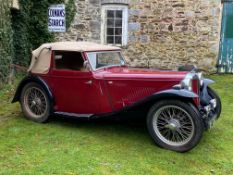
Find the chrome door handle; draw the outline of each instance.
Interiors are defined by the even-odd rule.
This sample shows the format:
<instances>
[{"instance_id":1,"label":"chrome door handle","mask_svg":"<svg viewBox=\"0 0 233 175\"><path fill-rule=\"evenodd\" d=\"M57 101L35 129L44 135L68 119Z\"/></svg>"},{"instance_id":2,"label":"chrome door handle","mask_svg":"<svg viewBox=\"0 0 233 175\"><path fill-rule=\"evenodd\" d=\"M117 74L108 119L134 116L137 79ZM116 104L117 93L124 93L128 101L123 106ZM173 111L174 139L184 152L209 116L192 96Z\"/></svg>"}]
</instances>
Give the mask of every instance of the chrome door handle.
<instances>
[{"instance_id":1,"label":"chrome door handle","mask_svg":"<svg viewBox=\"0 0 233 175\"><path fill-rule=\"evenodd\" d=\"M90 80L88 81L84 83L90 85L92 84L92 80Z\"/></svg>"}]
</instances>

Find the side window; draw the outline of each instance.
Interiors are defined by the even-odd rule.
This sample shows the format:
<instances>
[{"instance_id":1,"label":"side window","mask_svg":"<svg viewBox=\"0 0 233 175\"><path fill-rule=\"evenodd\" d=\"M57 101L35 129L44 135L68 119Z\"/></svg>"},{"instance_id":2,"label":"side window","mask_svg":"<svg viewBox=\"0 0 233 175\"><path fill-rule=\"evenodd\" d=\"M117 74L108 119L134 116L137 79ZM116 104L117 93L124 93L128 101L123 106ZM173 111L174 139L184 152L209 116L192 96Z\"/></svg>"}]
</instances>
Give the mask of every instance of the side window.
<instances>
[{"instance_id":1,"label":"side window","mask_svg":"<svg viewBox=\"0 0 233 175\"><path fill-rule=\"evenodd\" d=\"M84 61L80 52L64 51L55 51L54 54L55 69L68 70L85 71L87 71L84 68Z\"/></svg>"}]
</instances>

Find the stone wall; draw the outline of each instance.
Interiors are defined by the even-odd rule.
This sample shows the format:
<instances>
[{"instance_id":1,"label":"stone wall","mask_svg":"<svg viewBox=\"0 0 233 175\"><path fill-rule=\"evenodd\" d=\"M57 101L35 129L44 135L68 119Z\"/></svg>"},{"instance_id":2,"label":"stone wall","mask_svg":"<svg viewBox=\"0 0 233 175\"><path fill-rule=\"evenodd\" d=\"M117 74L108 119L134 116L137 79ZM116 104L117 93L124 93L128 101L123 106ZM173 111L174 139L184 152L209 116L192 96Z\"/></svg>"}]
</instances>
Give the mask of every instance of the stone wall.
<instances>
[{"instance_id":1,"label":"stone wall","mask_svg":"<svg viewBox=\"0 0 233 175\"><path fill-rule=\"evenodd\" d=\"M143 67L149 66L154 68L171 69L176 69L179 65L190 64L194 64L201 68L211 71L215 70L218 54L219 42L221 23L221 0L162 0L130 0L132 1L125 0L129 2L128 45L124 50L127 60L132 66ZM100 13L101 9L101 0L76 0L76 5L77 13L70 29L64 34L60 34L57 36L57 40L81 40L92 41L100 43L100 39L101 17ZM115 4L118 0L114 0ZM102 0L106 3L107 0Z\"/></svg>"},{"instance_id":2,"label":"stone wall","mask_svg":"<svg viewBox=\"0 0 233 175\"><path fill-rule=\"evenodd\" d=\"M144 60L150 60L150 66L158 68L163 68L165 69L170 68L174 69L178 66L184 64L194 64L206 69L214 69L217 60L221 21L221 9L220 11L221 4L221 0L166 0L162 1L158 0L143 1L145 0L136 2L130 4L129 9L130 16L129 21L129 46L126 53L134 65L145 65L149 64Z\"/></svg>"},{"instance_id":3,"label":"stone wall","mask_svg":"<svg viewBox=\"0 0 233 175\"><path fill-rule=\"evenodd\" d=\"M101 17L101 7L100 0L76 0L75 4L77 13L76 14L70 28L68 29L66 33L62 33L57 35L56 38L58 41L65 41L63 40L70 41L83 41L81 40L87 41L91 41L99 43L100 41L100 33L101 25L100 21Z\"/></svg>"}]
</instances>

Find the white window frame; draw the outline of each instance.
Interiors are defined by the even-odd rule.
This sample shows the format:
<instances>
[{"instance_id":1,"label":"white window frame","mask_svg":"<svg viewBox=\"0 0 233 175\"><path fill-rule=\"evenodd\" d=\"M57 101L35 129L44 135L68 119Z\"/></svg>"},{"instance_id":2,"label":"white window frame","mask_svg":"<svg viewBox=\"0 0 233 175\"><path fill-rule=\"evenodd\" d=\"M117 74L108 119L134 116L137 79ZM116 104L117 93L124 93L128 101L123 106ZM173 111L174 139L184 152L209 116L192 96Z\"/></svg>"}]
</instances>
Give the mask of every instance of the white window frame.
<instances>
[{"instance_id":1,"label":"white window frame","mask_svg":"<svg viewBox=\"0 0 233 175\"><path fill-rule=\"evenodd\" d=\"M108 4L104 4L106 5L102 5L101 14L101 43L103 44L107 44L107 30L106 32L107 26L106 28L107 22L107 10L122 10L122 44L115 44L113 45L120 46L126 46L128 41L128 6L126 5ZM109 44L107 45L111 45L113 44Z\"/></svg>"}]
</instances>

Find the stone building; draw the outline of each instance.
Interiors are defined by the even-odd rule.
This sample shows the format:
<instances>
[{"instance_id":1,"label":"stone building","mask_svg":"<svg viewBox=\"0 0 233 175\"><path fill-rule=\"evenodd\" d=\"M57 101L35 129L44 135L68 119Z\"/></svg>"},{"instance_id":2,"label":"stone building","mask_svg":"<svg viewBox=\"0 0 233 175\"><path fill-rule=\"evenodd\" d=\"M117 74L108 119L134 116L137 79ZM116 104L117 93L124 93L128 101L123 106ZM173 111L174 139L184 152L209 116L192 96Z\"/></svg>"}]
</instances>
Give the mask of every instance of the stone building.
<instances>
[{"instance_id":1,"label":"stone building","mask_svg":"<svg viewBox=\"0 0 233 175\"><path fill-rule=\"evenodd\" d=\"M192 64L209 71L215 71L218 64L220 36L221 36L222 13L223 5L221 0L157 0L76 0L76 14L71 26L66 33L57 34L57 40L76 40L93 41L99 43L119 45L123 48L128 62L133 66L144 67L148 67L167 69L176 69L179 65Z\"/></svg>"}]
</instances>

